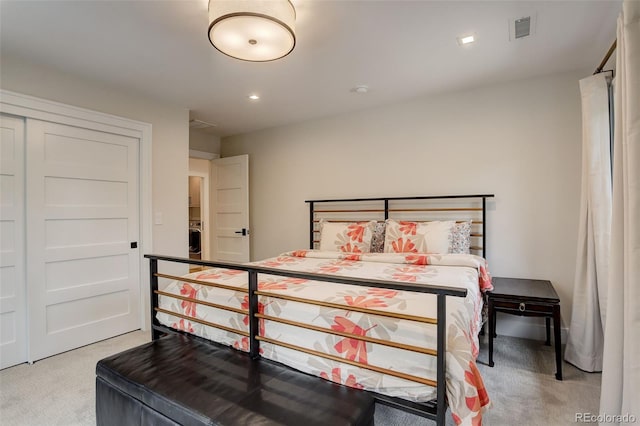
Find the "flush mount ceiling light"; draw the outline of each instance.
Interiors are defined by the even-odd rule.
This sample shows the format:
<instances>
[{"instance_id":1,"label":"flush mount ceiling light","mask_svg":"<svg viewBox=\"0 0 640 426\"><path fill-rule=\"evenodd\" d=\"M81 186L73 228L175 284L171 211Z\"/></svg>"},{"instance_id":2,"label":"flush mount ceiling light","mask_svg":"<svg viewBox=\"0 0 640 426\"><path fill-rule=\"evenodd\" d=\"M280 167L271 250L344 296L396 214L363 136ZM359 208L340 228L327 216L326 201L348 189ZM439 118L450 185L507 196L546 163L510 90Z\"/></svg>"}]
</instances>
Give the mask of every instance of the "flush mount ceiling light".
<instances>
[{"instance_id":1,"label":"flush mount ceiling light","mask_svg":"<svg viewBox=\"0 0 640 426\"><path fill-rule=\"evenodd\" d=\"M209 0L209 39L213 46L223 53L234 58L248 61L261 62L276 60L289 54L295 46L295 10L293 4L288 0Z\"/></svg>"},{"instance_id":2,"label":"flush mount ceiling light","mask_svg":"<svg viewBox=\"0 0 640 426\"><path fill-rule=\"evenodd\" d=\"M260 96L256 94L252 94L248 96L249 99L253 101L256 101L260 99Z\"/></svg>"}]
</instances>

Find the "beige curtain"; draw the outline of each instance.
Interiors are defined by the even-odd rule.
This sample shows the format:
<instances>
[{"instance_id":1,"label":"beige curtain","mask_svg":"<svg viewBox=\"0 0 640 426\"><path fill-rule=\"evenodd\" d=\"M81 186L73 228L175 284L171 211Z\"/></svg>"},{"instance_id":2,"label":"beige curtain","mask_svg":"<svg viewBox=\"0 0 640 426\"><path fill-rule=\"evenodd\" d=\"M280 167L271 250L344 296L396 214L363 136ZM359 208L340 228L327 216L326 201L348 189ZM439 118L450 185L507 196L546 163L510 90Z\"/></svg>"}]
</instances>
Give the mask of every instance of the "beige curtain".
<instances>
[{"instance_id":1,"label":"beige curtain","mask_svg":"<svg viewBox=\"0 0 640 426\"><path fill-rule=\"evenodd\" d=\"M640 422L640 0L624 0L622 13L618 20L614 117L614 134L613 198L611 252L609 267L609 284L605 333L602 383L600 409L602 424L627 424Z\"/></svg>"},{"instance_id":2,"label":"beige curtain","mask_svg":"<svg viewBox=\"0 0 640 426\"><path fill-rule=\"evenodd\" d=\"M609 99L609 77L604 74L597 74L581 80L580 85L582 108L582 185L577 258L574 286L572 315L565 354L565 360L586 371L593 372L602 370L602 358L604 339L604 320L606 305L612 201L611 186L610 126Z\"/></svg>"}]
</instances>

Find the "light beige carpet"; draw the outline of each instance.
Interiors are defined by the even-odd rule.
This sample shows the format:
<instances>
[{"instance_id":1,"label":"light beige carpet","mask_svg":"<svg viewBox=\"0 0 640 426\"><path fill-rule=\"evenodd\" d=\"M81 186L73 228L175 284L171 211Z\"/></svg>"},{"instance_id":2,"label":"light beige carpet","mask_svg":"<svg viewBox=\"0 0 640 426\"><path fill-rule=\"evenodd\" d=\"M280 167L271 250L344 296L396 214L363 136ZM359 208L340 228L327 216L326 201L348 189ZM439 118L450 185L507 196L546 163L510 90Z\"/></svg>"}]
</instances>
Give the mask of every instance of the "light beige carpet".
<instances>
[{"instance_id":1,"label":"light beige carpet","mask_svg":"<svg viewBox=\"0 0 640 426\"><path fill-rule=\"evenodd\" d=\"M479 360L479 368L482 374L493 405L484 418L484 425L521 425L546 426L575 424L576 413L598 413L600 386L600 374L585 373L564 362L564 381L555 380L555 361L553 349L540 342L501 336L495 340L494 360L496 364L492 369L484 364L487 360L486 342L482 345ZM68 426L87 426L95 424L95 364L99 359L145 342L149 340L149 333L138 331L107 340L37 362L32 365L25 364L0 371L0 425L41 426L55 425ZM375 418L377 426L402 426L435 424L422 418L383 406L377 405ZM447 425L453 425L451 416L447 414Z\"/></svg>"},{"instance_id":2,"label":"light beige carpet","mask_svg":"<svg viewBox=\"0 0 640 426\"><path fill-rule=\"evenodd\" d=\"M553 426L576 425L576 413L598 413L600 393L601 374L584 372L563 361L563 382L555 379L556 366L553 346L545 346L544 342L501 336L494 340L494 368L488 366L488 351L485 336L481 343L478 365L493 406L483 416L483 426ZM423 422L419 417L378 405L376 409L376 425L408 426L422 424L435 424ZM448 412L447 417L447 426L455 424Z\"/></svg>"},{"instance_id":3,"label":"light beige carpet","mask_svg":"<svg viewBox=\"0 0 640 426\"><path fill-rule=\"evenodd\" d=\"M137 331L38 361L32 365L23 364L0 371L0 426L50 426L95 425L95 368L97 361L105 357L141 344L150 340L150 332Z\"/></svg>"}]
</instances>

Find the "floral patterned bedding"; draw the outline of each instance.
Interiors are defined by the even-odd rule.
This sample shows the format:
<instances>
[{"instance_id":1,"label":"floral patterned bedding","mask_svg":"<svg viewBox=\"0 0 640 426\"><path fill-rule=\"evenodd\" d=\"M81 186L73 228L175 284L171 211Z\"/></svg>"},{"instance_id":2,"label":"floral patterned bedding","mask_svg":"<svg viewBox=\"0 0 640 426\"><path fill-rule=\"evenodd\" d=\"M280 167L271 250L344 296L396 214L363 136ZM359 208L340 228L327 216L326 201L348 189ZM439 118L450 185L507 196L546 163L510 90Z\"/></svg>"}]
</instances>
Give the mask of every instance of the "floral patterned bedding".
<instances>
[{"instance_id":1,"label":"floral patterned bedding","mask_svg":"<svg viewBox=\"0 0 640 426\"><path fill-rule=\"evenodd\" d=\"M261 266L307 272L448 286L468 289L466 298L447 297L447 398L456 424L472 425L481 424L482 413L490 402L475 361L478 354L478 332L481 324L482 292L492 287L483 257L465 254L428 255L411 253L378 253L356 254L302 250L288 253L253 264ZM269 315L359 335L364 335L410 345L436 348L436 326L416 322L311 305L269 297L260 297L259 311ZM292 344L372 365L435 380L436 376L436 358L432 356L296 327L260 319L260 334ZM260 274L258 278L259 290L310 299L420 316L436 317L436 296L428 294L362 287ZM262 356L332 381L410 400L425 401L435 398L435 388L425 385L261 342ZM186 301L160 296L159 303L161 308L222 325L248 331L248 316ZM181 282L171 282L163 291L237 308L248 309L248 297L246 293ZM156 317L162 324L247 351L249 338L159 312ZM247 276L246 272L221 269L210 269L186 275L199 280L210 281L247 289Z\"/></svg>"}]
</instances>

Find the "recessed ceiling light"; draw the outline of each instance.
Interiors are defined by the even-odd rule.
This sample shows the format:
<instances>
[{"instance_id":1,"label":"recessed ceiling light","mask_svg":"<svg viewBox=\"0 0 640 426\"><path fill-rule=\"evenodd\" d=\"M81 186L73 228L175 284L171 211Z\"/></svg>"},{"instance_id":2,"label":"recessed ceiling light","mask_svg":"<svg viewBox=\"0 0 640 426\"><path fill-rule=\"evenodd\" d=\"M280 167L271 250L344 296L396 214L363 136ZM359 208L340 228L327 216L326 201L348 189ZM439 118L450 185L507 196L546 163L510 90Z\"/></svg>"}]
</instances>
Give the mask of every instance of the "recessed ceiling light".
<instances>
[{"instance_id":1,"label":"recessed ceiling light","mask_svg":"<svg viewBox=\"0 0 640 426\"><path fill-rule=\"evenodd\" d=\"M256 94L252 94L248 96L249 99L255 101L260 99L260 96Z\"/></svg>"},{"instance_id":2,"label":"recessed ceiling light","mask_svg":"<svg viewBox=\"0 0 640 426\"><path fill-rule=\"evenodd\" d=\"M475 35L471 34L469 35L468 35L457 37L458 43L459 45L464 46L462 45L467 45L476 41Z\"/></svg>"},{"instance_id":3,"label":"recessed ceiling light","mask_svg":"<svg viewBox=\"0 0 640 426\"><path fill-rule=\"evenodd\" d=\"M472 35L461 38L461 42L464 44L471 43L475 41L475 39L473 35Z\"/></svg>"}]
</instances>

